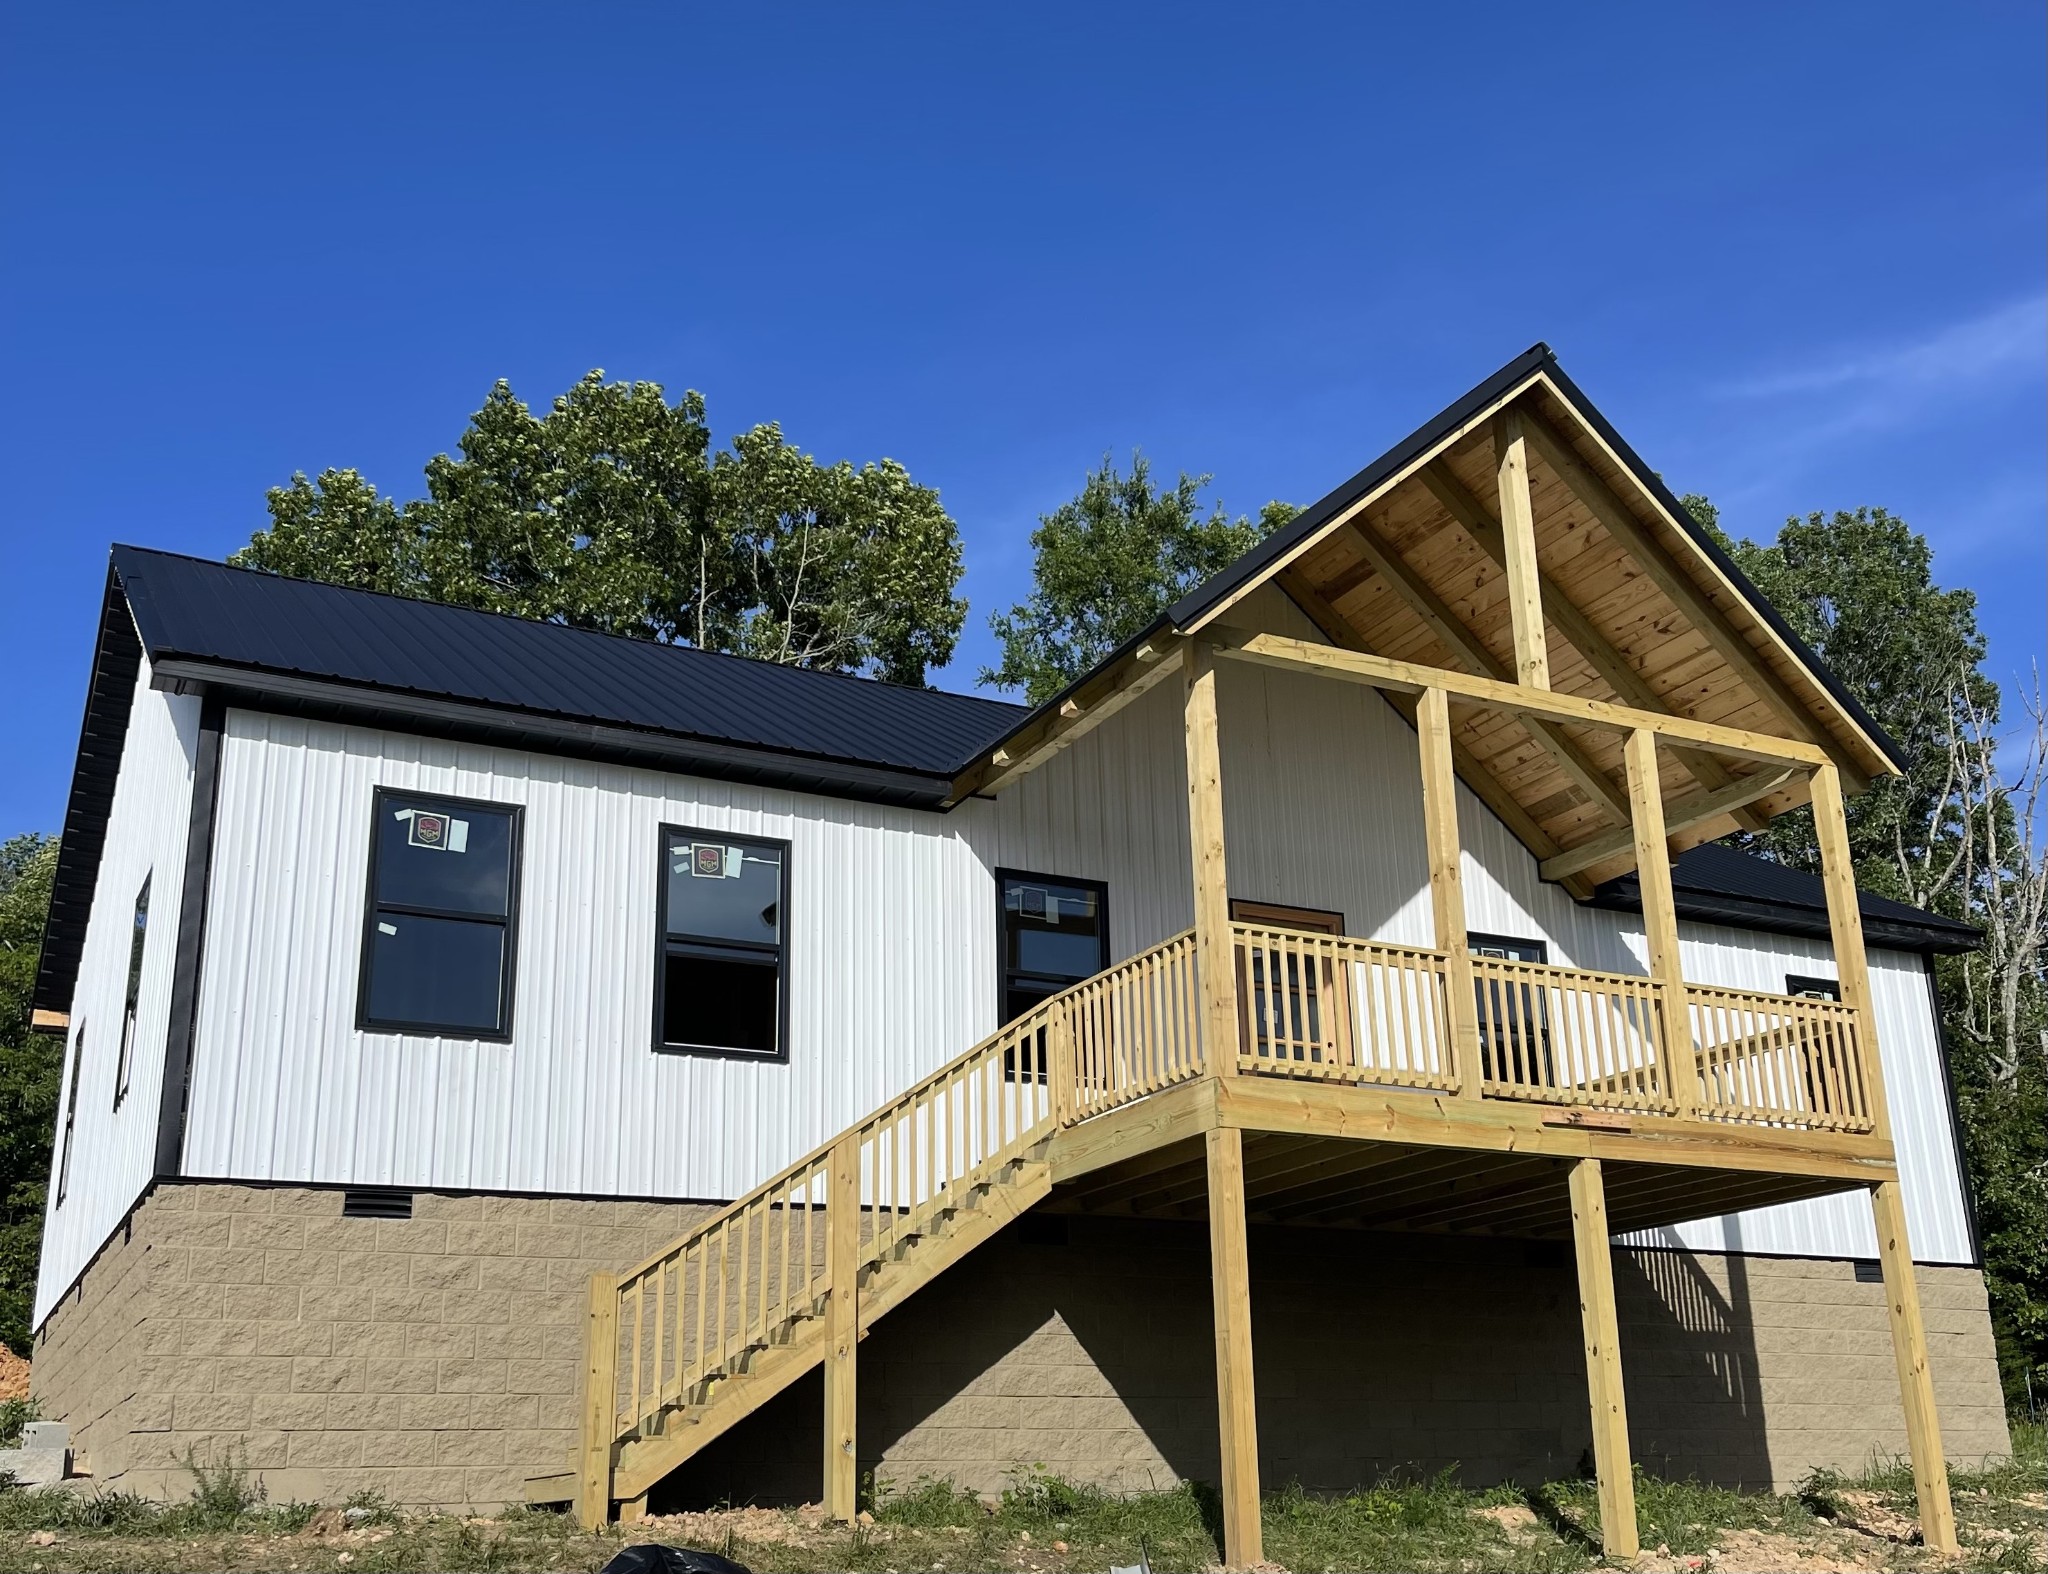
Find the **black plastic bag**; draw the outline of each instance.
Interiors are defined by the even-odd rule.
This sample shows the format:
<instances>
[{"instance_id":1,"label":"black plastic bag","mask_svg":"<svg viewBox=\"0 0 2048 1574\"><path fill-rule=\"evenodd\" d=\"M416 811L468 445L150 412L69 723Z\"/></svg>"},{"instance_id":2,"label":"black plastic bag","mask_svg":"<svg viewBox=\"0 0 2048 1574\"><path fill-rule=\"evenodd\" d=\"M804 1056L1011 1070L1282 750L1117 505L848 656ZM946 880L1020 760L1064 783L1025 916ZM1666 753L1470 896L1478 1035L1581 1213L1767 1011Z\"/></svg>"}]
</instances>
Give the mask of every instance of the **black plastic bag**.
<instances>
[{"instance_id":1,"label":"black plastic bag","mask_svg":"<svg viewBox=\"0 0 2048 1574\"><path fill-rule=\"evenodd\" d=\"M744 1566L716 1554L650 1543L627 1546L605 1566L600 1574L751 1574Z\"/></svg>"}]
</instances>

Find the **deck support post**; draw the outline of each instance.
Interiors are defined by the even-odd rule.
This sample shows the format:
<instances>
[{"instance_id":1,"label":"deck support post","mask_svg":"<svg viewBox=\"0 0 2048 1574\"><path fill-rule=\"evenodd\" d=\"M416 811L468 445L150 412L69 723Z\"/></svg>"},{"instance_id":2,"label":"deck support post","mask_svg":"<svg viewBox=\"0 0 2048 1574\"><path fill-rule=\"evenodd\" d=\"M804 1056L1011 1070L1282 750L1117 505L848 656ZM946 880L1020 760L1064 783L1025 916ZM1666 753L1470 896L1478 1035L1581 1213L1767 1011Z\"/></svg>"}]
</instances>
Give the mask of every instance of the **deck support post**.
<instances>
[{"instance_id":1,"label":"deck support post","mask_svg":"<svg viewBox=\"0 0 2048 1574\"><path fill-rule=\"evenodd\" d=\"M1210 1231L1215 1352L1218 1392L1225 1566L1240 1571L1263 1561L1246 1228L1242 1132L1233 1126L1206 1132L1207 1196Z\"/></svg>"},{"instance_id":2,"label":"deck support post","mask_svg":"<svg viewBox=\"0 0 2048 1574\"><path fill-rule=\"evenodd\" d=\"M612 1461L617 1425L618 1329L618 1291L616 1277L598 1272L589 1278L585 1343L584 1405L580 1431L576 1509L578 1521L586 1531L602 1528L611 1518Z\"/></svg>"},{"instance_id":3,"label":"deck support post","mask_svg":"<svg viewBox=\"0 0 2048 1574\"><path fill-rule=\"evenodd\" d=\"M829 1162L826 1238L827 1321L824 1363L824 1445L822 1501L827 1518L849 1523L857 1514L856 1429L856 1361L858 1337L858 1282L860 1219L860 1156L857 1136L849 1134L833 1145Z\"/></svg>"},{"instance_id":4,"label":"deck support post","mask_svg":"<svg viewBox=\"0 0 2048 1574\"><path fill-rule=\"evenodd\" d=\"M1197 971L1202 1042L1208 1075L1234 1074L1240 1050L1234 942L1230 922L1221 777L1217 680L1212 647L1198 640L1187 647L1184 720Z\"/></svg>"},{"instance_id":5,"label":"deck support post","mask_svg":"<svg viewBox=\"0 0 2048 1574\"><path fill-rule=\"evenodd\" d=\"M1863 1076L1875 1134L1889 1140L1891 1133L1860 912L1838 768L1830 763L1813 768L1810 795L1828 909L1832 945L1842 1003L1855 1010Z\"/></svg>"},{"instance_id":6,"label":"deck support post","mask_svg":"<svg viewBox=\"0 0 2048 1574\"><path fill-rule=\"evenodd\" d=\"M1952 1556L1959 1548L1928 1358L1926 1336L1909 1242L1901 1190L1898 1181L1886 1181L1872 1189L1873 1213L1924 1545L1938 1553Z\"/></svg>"},{"instance_id":7,"label":"deck support post","mask_svg":"<svg viewBox=\"0 0 2048 1574\"><path fill-rule=\"evenodd\" d=\"M1415 716L1420 756L1426 849L1434 931L1433 947L1446 954L1447 1019L1461 1097L1482 1098L1484 1073L1480 1051L1475 991L1462 890L1460 841L1457 814L1457 788L1447 690L1428 687L1419 697Z\"/></svg>"},{"instance_id":8,"label":"deck support post","mask_svg":"<svg viewBox=\"0 0 2048 1574\"><path fill-rule=\"evenodd\" d=\"M1697 1100L1697 1076L1682 968L1655 733L1639 728L1628 735L1625 746L1633 838L1650 968L1660 1001L1660 1022L1655 1044L1662 1063L1659 1083L1681 1119L1692 1116Z\"/></svg>"},{"instance_id":9,"label":"deck support post","mask_svg":"<svg viewBox=\"0 0 2048 1574\"><path fill-rule=\"evenodd\" d=\"M1572 1163L1569 1184L1603 1552L1609 1559L1633 1559L1639 1547L1614 1294L1612 1256L1601 1161L1589 1157Z\"/></svg>"}]
</instances>

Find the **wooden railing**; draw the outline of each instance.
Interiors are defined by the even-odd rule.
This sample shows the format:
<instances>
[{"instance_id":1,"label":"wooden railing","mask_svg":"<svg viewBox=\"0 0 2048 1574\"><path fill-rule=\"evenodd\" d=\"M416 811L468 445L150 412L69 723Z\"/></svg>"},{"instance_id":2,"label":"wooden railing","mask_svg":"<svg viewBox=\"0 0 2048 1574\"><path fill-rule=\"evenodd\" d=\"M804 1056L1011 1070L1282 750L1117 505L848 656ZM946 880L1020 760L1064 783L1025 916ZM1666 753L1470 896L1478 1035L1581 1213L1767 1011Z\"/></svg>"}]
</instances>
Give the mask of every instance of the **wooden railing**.
<instances>
[{"instance_id":1,"label":"wooden railing","mask_svg":"<svg viewBox=\"0 0 2048 1574\"><path fill-rule=\"evenodd\" d=\"M1873 1105L1858 1013L1847 1005L1827 999L1783 996L1688 984L1685 989L1687 1023L1698 1075L1697 1107L1701 1116L1855 1132L1873 1130Z\"/></svg>"},{"instance_id":2,"label":"wooden railing","mask_svg":"<svg viewBox=\"0 0 2048 1574\"><path fill-rule=\"evenodd\" d=\"M1674 1109L1662 1065L1658 984L1646 977L1585 971L1477 955L1472 959L1484 1092L1493 1098L1661 1113Z\"/></svg>"},{"instance_id":3,"label":"wooden railing","mask_svg":"<svg viewBox=\"0 0 2048 1574\"><path fill-rule=\"evenodd\" d=\"M617 1277L618 1358L614 1439L650 1432L662 1410L692 1401L748 1351L784 1339L797 1319L819 1315L830 1289L826 1250L833 1208L851 1206L858 1214L858 1261L872 1264L960 1199L960 1193L1025 1154L1057 1127L1200 1073L1192 937L1183 933L1042 1004L928 1077L851 1130L792 1164L684 1236ZM834 1157L850 1150L835 1189Z\"/></svg>"},{"instance_id":4,"label":"wooden railing","mask_svg":"<svg viewBox=\"0 0 2048 1574\"><path fill-rule=\"evenodd\" d=\"M1247 1072L1419 1088L1454 1089L1458 1086L1448 1024L1446 958L1441 952L1376 944L1339 936L1235 924L1240 1031L1239 1068Z\"/></svg>"}]
</instances>

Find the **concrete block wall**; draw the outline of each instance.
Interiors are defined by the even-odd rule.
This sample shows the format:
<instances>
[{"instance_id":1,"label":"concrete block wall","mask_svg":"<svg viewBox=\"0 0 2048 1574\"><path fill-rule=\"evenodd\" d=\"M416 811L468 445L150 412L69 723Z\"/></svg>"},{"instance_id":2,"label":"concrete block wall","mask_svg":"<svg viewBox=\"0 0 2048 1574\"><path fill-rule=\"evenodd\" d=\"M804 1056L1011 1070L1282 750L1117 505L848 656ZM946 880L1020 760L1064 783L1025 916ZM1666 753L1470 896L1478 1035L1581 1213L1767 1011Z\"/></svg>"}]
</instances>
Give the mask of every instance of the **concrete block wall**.
<instances>
[{"instance_id":1,"label":"concrete block wall","mask_svg":"<svg viewBox=\"0 0 2048 1574\"><path fill-rule=\"evenodd\" d=\"M488 1510L522 1498L525 1477L566 1469L575 1435L586 1276L626 1266L710 1211L700 1206L417 1195L411 1222L343 1219L337 1191L168 1183L149 1195L41 1333L35 1389L105 1484L174 1497L190 1490L182 1459L245 1456L275 1498L334 1499L364 1487L416 1504ZM989 1493L1032 1466L1128 1491L1217 1475L1206 1228L1202 1225L1032 1216L947 1274L877 1326L860 1348L860 1467L904 1485L931 1474ZM1266 1484L1342 1490L1391 1471L1457 1468L1470 1483L1572 1474L1589 1446L1575 1283L1569 1252L1551 1244L1253 1228L1253 1311L1262 1468ZM1616 1255L1625 1375L1634 1448L1651 1469L1739 1484L1790 1486L1814 1464L1852 1466L1905 1444L1881 1288L1848 1263L1630 1252ZM655 1504L808 1500L817 1497L821 1390L813 1375L737 1427L658 1490ZM1975 1459L2008 1448L1980 1274L1924 1267L1920 1277L1949 1457Z\"/></svg>"}]
</instances>

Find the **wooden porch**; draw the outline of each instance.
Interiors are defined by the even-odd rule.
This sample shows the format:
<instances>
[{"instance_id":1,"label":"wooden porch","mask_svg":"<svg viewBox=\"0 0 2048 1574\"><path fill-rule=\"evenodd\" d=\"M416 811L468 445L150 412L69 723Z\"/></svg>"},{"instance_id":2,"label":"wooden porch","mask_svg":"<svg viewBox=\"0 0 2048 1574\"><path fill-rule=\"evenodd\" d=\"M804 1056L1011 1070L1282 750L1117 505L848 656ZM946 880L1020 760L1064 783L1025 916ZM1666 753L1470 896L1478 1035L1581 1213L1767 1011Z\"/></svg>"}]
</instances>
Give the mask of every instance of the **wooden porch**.
<instances>
[{"instance_id":1,"label":"wooden porch","mask_svg":"<svg viewBox=\"0 0 2048 1574\"><path fill-rule=\"evenodd\" d=\"M1176 681L1182 690L1194 925L1041 1004L643 1264L593 1280L583 1440L574 1472L534 1485L537 1500L575 1498L586 1521L639 1512L661 1477L804 1372L825 1368L824 1503L836 1516L854 1513L857 1344L871 1323L1028 1208L1208 1220L1227 1564L1262 1562L1246 1224L1474 1233L1573 1241L1605 1549L1622 1558L1638 1551L1610 1247L1613 1234L1849 1189L1871 1194L1926 1544L1953 1552L1954 1528L1887 1112L1842 796L1891 762L1720 570L1689 559L1669 502L1535 360L1525 376L1454 409L1304 519L1311 528L1259 569L1324 635L1319 643L1224 622L1253 581L1132 647L1042 711L956 781L954 798L1001 791L1141 694ZM1232 921L1220 751L1217 664L1234 660L1377 689L1415 726L1432 927L1426 946ZM1840 1002L1722 988L1685 979L1668 861L1673 851L1809 801L1815 811ZM1462 781L1573 894L1631 867L1640 881L1647 966L1639 975L1476 957L1468 942L1456 795Z\"/></svg>"}]
</instances>

